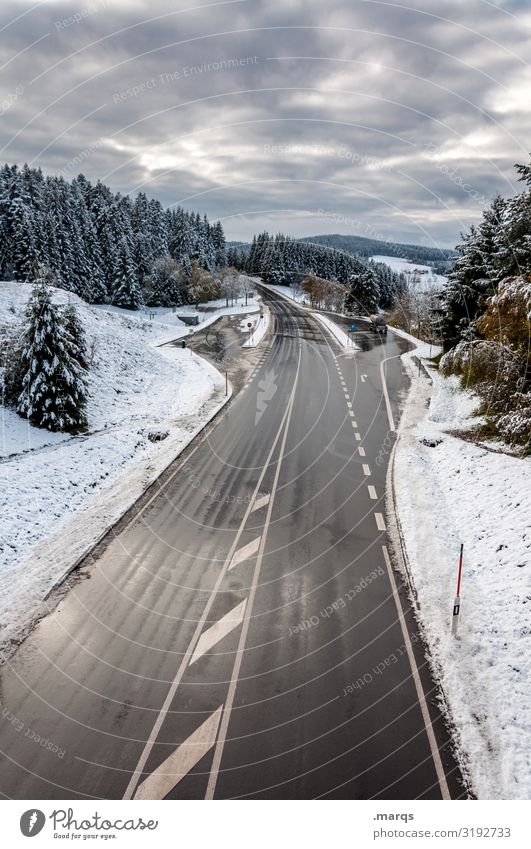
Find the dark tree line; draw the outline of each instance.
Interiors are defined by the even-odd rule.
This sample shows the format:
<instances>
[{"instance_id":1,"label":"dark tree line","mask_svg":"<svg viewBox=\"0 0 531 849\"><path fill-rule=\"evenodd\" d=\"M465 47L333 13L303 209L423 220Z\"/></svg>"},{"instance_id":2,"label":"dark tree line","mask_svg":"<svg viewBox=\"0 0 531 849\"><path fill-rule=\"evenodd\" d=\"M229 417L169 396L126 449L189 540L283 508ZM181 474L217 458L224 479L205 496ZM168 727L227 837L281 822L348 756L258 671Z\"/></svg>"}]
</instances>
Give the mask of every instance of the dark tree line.
<instances>
[{"instance_id":1,"label":"dark tree line","mask_svg":"<svg viewBox=\"0 0 531 849\"><path fill-rule=\"evenodd\" d=\"M254 237L248 251L241 247L230 246L227 256L229 264L252 275L260 275L266 282L275 284L300 285L305 274L310 274L322 279L336 282L345 286L347 307L353 311L374 312L379 308L389 308L404 285L404 278L382 263L367 262L360 257L335 249L287 237L282 234L273 236L265 232Z\"/></svg>"},{"instance_id":2,"label":"dark tree line","mask_svg":"<svg viewBox=\"0 0 531 849\"><path fill-rule=\"evenodd\" d=\"M180 209L164 210L160 202L140 192L134 197L113 192L99 181L94 184L81 175L69 182L61 176L44 176L40 169L5 165L0 171L0 278L34 282L43 266L51 271L59 286L78 295L90 303L112 303L135 310L144 300L151 305L189 302L187 287L191 281L193 263L210 272L226 264L225 239L221 223L210 224L206 217ZM160 264L170 260L175 264L172 275L160 274ZM162 285L166 278L172 289L170 298Z\"/></svg>"}]
</instances>

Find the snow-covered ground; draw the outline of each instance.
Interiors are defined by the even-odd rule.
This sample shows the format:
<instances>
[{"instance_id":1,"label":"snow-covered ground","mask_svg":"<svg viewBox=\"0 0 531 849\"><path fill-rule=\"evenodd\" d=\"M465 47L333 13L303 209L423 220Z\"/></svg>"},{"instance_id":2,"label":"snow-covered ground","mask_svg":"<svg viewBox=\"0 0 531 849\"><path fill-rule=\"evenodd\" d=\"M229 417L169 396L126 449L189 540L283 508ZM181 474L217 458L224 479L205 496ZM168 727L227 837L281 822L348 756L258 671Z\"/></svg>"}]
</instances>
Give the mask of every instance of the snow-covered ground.
<instances>
[{"instance_id":1,"label":"snow-covered ground","mask_svg":"<svg viewBox=\"0 0 531 849\"><path fill-rule=\"evenodd\" d=\"M272 290L302 305L310 305L309 297L304 292L296 292L292 287L283 285L271 284L262 284L267 286Z\"/></svg>"},{"instance_id":2,"label":"snow-covered ground","mask_svg":"<svg viewBox=\"0 0 531 849\"><path fill-rule=\"evenodd\" d=\"M460 389L457 378L445 379L432 369L433 387L410 360L415 355L428 356L429 346L425 345L403 357L413 383L400 426L394 461L394 483L397 506L413 580L420 605L420 616L433 661L445 693L473 789L480 799L531 799L531 486L531 461L496 452L450 435L450 431L470 427L479 420L470 418L479 402L473 395ZM460 544L464 543L464 564L458 637L450 635Z\"/></svg>"},{"instance_id":3,"label":"snow-covered ground","mask_svg":"<svg viewBox=\"0 0 531 849\"><path fill-rule=\"evenodd\" d=\"M415 272L420 275L420 284L422 288L427 290L439 288L445 285L447 281L447 277L440 275L434 273L432 268L423 264L415 263L410 260L384 255L377 255L370 257L373 261L387 264L392 270L398 273L403 273L409 276L414 274Z\"/></svg>"},{"instance_id":4,"label":"snow-covered ground","mask_svg":"<svg viewBox=\"0 0 531 849\"><path fill-rule=\"evenodd\" d=\"M154 345L161 345L173 340L183 338L207 327L213 323L221 316L253 313L259 311L260 307L259 303L251 302L246 306L237 302L228 308L224 299L219 299L199 308L188 306L173 309L161 307L143 309L133 313L129 310L113 306L95 304L94 308L104 312L120 315L124 318L134 322L140 322L146 335ZM179 319L178 315L187 316L198 316L198 325L188 325Z\"/></svg>"},{"instance_id":5,"label":"snow-covered ground","mask_svg":"<svg viewBox=\"0 0 531 849\"><path fill-rule=\"evenodd\" d=\"M316 319L322 323L342 346L352 351L360 349L342 328L328 317L318 312L315 311L311 313Z\"/></svg>"},{"instance_id":6,"label":"snow-covered ground","mask_svg":"<svg viewBox=\"0 0 531 849\"><path fill-rule=\"evenodd\" d=\"M270 318L269 309L265 308L261 314L252 317L248 316L246 319L242 319L241 324L242 331L250 334L248 339L243 343L242 347L257 347L267 333ZM249 322L252 326L250 329L248 326Z\"/></svg>"},{"instance_id":7,"label":"snow-covered ground","mask_svg":"<svg viewBox=\"0 0 531 849\"><path fill-rule=\"evenodd\" d=\"M90 361L88 415L90 432L85 436L71 437L34 428L12 411L0 406L0 508L2 519L0 546L0 645L20 635L42 608L42 599L75 560L127 509L225 401L225 381L210 364L186 350L175 347L154 348L162 339L175 338L190 330L170 314L160 314L153 321L141 313L93 307L70 295L77 307L86 331ZM21 283L0 283L0 327L20 321L30 288ZM149 430L168 431L167 439L153 444L148 438ZM54 300L65 304L69 296L63 290L55 290Z\"/></svg>"}]
</instances>

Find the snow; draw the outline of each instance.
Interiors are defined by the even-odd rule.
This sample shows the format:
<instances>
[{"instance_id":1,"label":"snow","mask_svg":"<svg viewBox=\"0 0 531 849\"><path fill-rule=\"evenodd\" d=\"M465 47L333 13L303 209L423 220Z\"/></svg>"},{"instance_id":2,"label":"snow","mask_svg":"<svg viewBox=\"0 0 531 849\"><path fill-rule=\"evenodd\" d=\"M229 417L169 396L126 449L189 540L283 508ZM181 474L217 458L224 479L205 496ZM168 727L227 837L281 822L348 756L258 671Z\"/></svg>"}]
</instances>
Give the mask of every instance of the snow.
<instances>
[{"instance_id":1,"label":"snow","mask_svg":"<svg viewBox=\"0 0 531 849\"><path fill-rule=\"evenodd\" d=\"M427 640L433 665L445 695L449 716L456 729L462 764L479 799L527 799L531 797L531 537L531 491L529 484L531 461L500 453L450 435L449 431L470 427L479 420L472 417L479 399L460 389L458 378L444 379L435 369L429 369L433 384L411 363L414 355L428 356L428 345L402 356L413 382L400 425L394 460L394 486L396 503L413 582L420 607L418 615ZM464 564L458 637L450 635L460 544L464 543ZM432 448L419 440L438 443Z\"/></svg>"},{"instance_id":2,"label":"snow","mask_svg":"<svg viewBox=\"0 0 531 849\"><path fill-rule=\"evenodd\" d=\"M54 299L59 303L74 302L86 331L89 359L93 359L89 373L88 434L72 437L35 429L10 410L0 407L3 437L0 470L2 537L0 541L0 644L21 636L37 613L44 597L71 566L128 508L225 402L225 381L218 372L204 360L177 347L155 348L161 337L183 329L165 315L153 323L138 314L90 306L62 290L55 290ZM30 288L20 283L0 283L0 326L20 321ZM147 436L154 430L170 433L164 441L152 443Z\"/></svg>"},{"instance_id":3,"label":"snow","mask_svg":"<svg viewBox=\"0 0 531 849\"><path fill-rule=\"evenodd\" d=\"M162 345L174 340L182 338L197 332L211 325L221 316L244 314L256 312L260 309L259 304L250 302L248 306L236 304L227 308L224 300L208 302L208 309L200 309L190 306L179 307L175 309L162 307L150 308L134 311L106 305L95 305L94 309L109 313L120 315L129 322L130 327L139 326L144 334L155 345ZM198 325L187 325L178 318L179 315L199 316L199 321ZM154 314L154 318L149 317Z\"/></svg>"},{"instance_id":4,"label":"snow","mask_svg":"<svg viewBox=\"0 0 531 849\"><path fill-rule=\"evenodd\" d=\"M442 288L447 282L447 277L442 275L435 274L430 266L415 263L408 259L397 258L393 256L377 255L369 258L376 262L386 263L394 272L410 275L414 274L417 270L420 274L421 285L425 288L431 289Z\"/></svg>"},{"instance_id":5,"label":"snow","mask_svg":"<svg viewBox=\"0 0 531 849\"><path fill-rule=\"evenodd\" d=\"M320 321L330 332L341 346L353 351L360 349L342 328L327 316L318 311L309 309L307 299L304 293L299 294L294 292L291 287L273 284L268 284L262 283L263 286L276 292L282 296L294 301L307 308L311 315Z\"/></svg>"},{"instance_id":6,"label":"snow","mask_svg":"<svg viewBox=\"0 0 531 849\"><path fill-rule=\"evenodd\" d=\"M339 343L342 347L347 348L352 351L359 350L359 348L343 329L329 318L326 316L318 312L312 311L312 315L322 323L326 327Z\"/></svg>"},{"instance_id":7,"label":"snow","mask_svg":"<svg viewBox=\"0 0 531 849\"><path fill-rule=\"evenodd\" d=\"M242 330L246 332L250 332L249 338L243 343L242 347L257 347L265 336L268 330L270 317L269 311L266 307L262 314L257 316L248 317L249 320L243 319L241 323ZM247 326L249 322L253 325L250 330Z\"/></svg>"}]
</instances>

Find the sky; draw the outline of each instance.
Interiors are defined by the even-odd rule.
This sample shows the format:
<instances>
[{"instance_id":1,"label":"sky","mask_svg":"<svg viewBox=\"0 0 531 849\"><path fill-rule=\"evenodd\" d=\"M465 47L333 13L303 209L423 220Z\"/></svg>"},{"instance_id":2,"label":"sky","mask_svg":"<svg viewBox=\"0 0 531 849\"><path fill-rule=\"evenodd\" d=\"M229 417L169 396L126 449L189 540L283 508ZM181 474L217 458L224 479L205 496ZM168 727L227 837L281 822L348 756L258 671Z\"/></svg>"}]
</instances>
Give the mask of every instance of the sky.
<instances>
[{"instance_id":1,"label":"sky","mask_svg":"<svg viewBox=\"0 0 531 849\"><path fill-rule=\"evenodd\" d=\"M222 221L228 239L247 240L262 229L296 236L337 233L452 248L496 193L511 195L519 188L514 163L528 161L531 148L531 70L531 3L476 0L406 0L403 4L378 0L202 0L82 0L34 2L3 0L0 5L0 161L41 166L43 172L100 179L117 191L132 193L143 190L169 207L180 205Z\"/></svg>"}]
</instances>

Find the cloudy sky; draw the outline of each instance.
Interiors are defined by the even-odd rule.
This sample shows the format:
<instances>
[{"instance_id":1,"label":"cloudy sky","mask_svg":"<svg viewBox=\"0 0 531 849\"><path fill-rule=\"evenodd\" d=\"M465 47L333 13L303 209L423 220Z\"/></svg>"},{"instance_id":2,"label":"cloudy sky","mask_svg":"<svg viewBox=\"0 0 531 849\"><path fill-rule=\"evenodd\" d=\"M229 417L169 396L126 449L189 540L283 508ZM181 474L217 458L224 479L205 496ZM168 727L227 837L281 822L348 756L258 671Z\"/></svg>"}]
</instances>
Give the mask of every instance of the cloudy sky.
<instances>
[{"instance_id":1,"label":"cloudy sky","mask_svg":"<svg viewBox=\"0 0 531 849\"><path fill-rule=\"evenodd\" d=\"M167 205L180 204L222 220L229 239L246 239L261 229L300 235L337 232L441 246L453 246L496 191L510 196L517 188L513 163L527 161L531 147L531 8L529 2L472 0L404 0L403 4L381 0L90 0L31 2L2 0L0 8L0 132L1 160L41 166L44 172L101 179L122 192L144 190Z\"/></svg>"}]
</instances>

